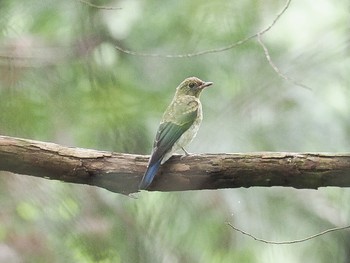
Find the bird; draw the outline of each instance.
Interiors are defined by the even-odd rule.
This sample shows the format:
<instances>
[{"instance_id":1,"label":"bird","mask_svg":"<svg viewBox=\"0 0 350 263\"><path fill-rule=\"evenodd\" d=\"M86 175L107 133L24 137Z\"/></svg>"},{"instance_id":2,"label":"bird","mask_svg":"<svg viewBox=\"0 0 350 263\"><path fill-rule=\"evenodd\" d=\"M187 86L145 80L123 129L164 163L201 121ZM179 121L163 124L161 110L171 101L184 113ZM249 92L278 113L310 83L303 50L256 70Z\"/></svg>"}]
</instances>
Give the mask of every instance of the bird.
<instances>
[{"instance_id":1,"label":"bird","mask_svg":"<svg viewBox=\"0 0 350 263\"><path fill-rule=\"evenodd\" d=\"M184 151L185 155L189 155L184 147L190 143L196 135L203 118L202 111L202 106L199 97L204 88L211 86L214 82L205 82L196 77L189 77L180 83L176 89L174 97L164 113L154 140L153 147L146 171L139 185L139 190L145 190L150 186L160 166L166 162L173 154L175 152L181 149Z\"/></svg>"}]
</instances>

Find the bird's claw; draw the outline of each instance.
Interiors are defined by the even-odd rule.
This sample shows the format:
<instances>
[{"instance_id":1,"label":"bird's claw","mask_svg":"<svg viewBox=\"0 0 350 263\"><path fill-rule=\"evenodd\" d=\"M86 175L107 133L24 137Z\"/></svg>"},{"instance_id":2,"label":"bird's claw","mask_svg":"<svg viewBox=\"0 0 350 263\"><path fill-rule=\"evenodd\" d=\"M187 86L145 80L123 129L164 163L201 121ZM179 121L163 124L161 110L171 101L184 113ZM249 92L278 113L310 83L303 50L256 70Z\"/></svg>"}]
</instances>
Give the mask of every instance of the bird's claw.
<instances>
[{"instance_id":1,"label":"bird's claw","mask_svg":"<svg viewBox=\"0 0 350 263\"><path fill-rule=\"evenodd\" d=\"M182 147L180 148L184 151L185 155L180 157L182 158L181 159L186 156L190 156L190 154Z\"/></svg>"}]
</instances>

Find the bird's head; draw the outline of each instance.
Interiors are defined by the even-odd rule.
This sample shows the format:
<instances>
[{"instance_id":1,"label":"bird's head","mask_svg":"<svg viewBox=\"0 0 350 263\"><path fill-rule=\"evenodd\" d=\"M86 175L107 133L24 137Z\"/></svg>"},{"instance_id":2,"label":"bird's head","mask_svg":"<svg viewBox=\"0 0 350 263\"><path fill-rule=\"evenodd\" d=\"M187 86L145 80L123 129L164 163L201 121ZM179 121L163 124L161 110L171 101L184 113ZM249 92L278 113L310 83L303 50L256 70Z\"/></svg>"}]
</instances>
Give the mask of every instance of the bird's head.
<instances>
[{"instance_id":1,"label":"bird's head","mask_svg":"<svg viewBox=\"0 0 350 263\"><path fill-rule=\"evenodd\" d=\"M202 90L207 87L213 84L212 82L205 82L195 77L189 77L191 78L187 78L177 87L176 92L176 96L186 95L193 96L194 96L198 98Z\"/></svg>"}]
</instances>

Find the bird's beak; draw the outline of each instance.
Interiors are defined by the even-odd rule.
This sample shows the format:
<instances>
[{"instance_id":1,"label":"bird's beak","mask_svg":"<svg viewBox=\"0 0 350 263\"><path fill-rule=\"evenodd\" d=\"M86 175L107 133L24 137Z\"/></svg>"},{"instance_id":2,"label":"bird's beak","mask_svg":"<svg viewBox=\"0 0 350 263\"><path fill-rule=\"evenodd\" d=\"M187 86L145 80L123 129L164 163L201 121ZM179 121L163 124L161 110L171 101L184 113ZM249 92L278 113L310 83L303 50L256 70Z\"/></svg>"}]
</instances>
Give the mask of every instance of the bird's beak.
<instances>
[{"instance_id":1,"label":"bird's beak","mask_svg":"<svg viewBox=\"0 0 350 263\"><path fill-rule=\"evenodd\" d=\"M207 87L212 85L214 83L212 82L205 82L200 86L197 88L201 90Z\"/></svg>"}]
</instances>

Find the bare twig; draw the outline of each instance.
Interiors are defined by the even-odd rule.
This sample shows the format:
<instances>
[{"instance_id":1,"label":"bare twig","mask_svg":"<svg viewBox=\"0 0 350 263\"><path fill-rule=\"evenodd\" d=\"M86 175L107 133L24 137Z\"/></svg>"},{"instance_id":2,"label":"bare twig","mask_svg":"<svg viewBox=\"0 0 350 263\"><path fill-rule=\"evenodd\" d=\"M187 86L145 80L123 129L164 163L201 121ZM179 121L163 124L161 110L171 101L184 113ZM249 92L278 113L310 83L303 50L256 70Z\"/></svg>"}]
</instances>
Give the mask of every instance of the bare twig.
<instances>
[{"instance_id":1,"label":"bare twig","mask_svg":"<svg viewBox=\"0 0 350 263\"><path fill-rule=\"evenodd\" d=\"M137 52L135 51L123 49L123 48L119 46L115 46L116 49L124 53L131 55L148 57L152 57L175 58L186 58L198 56L206 54L215 53L226 51L236 47L245 43L252 39L264 34L270 30L284 13L288 8L292 0L288 0L283 8L277 15L270 25L265 28L257 33L254 34L243 39L233 43L227 46L211 49L201 51L193 53L183 54L167 54L147 53Z\"/></svg>"},{"instance_id":2,"label":"bare twig","mask_svg":"<svg viewBox=\"0 0 350 263\"><path fill-rule=\"evenodd\" d=\"M258 43L260 44L264 51L265 56L268 62L273 69L279 76L285 80L293 83L293 84L309 90L313 90L311 88L301 83L282 73L272 60L268 50L266 46L263 42L261 38L261 34L258 34L257 39L258 39Z\"/></svg>"},{"instance_id":3,"label":"bare twig","mask_svg":"<svg viewBox=\"0 0 350 263\"><path fill-rule=\"evenodd\" d=\"M96 5L84 0L76 0L91 7L99 9L110 10L119 10L123 8L116 7L104 6L100 6Z\"/></svg>"},{"instance_id":4,"label":"bare twig","mask_svg":"<svg viewBox=\"0 0 350 263\"><path fill-rule=\"evenodd\" d=\"M326 230L311 236L309 236L305 238L295 240L287 241L270 241L255 237L255 236L240 229L234 226L230 223L227 223L231 228L238 232L239 232L244 235L248 236L257 241L262 242L267 244L286 245L294 244L304 242L332 232L339 231L347 229L350 229L350 225L342 227L337 227L329 229Z\"/></svg>"}]
</instances>

